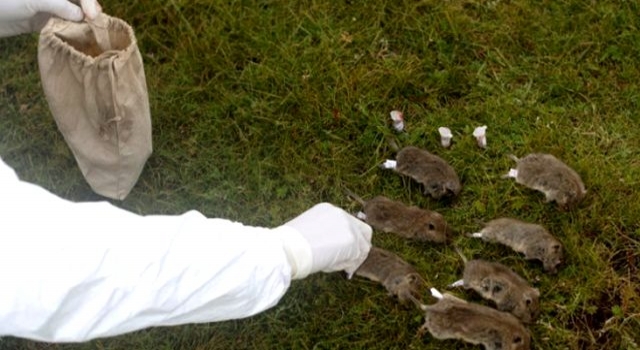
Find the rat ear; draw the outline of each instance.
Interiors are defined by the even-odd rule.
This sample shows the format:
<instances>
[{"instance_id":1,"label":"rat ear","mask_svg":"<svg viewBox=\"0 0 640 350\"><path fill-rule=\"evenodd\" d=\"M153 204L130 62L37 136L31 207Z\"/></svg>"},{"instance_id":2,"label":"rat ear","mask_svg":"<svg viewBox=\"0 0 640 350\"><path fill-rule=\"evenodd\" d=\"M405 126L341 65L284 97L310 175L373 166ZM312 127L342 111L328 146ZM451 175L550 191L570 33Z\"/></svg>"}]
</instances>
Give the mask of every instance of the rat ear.
<instances>
[{"instance_id":1,"label":"rat ear","mask_svg":"<svg viewBox=\"0 0 640 350\"><path fill-rule=\"evenodd\" d=\"M516 344L518 344L522 342L522 337L519 335L515 335L513 339L513 343Z\"/></svg>"},{"instance_id":2,"label":"rat ear","mask_svg":"<svg viewBox=\"0 0 640 350\"><path fill-rule=\"evenodd\" d=\"M404 280L404 277L402 276L397 276L392 279L392 286L396 287L402 284Z\"/></svg>"},{"instance_id":3,"label":"rat ear","mask_svg":"<svg viewBox=\"0 0 640 350\"><path fill-rule=\"evenodd\" d=\"M532 290L534 291L534 295L535 297L539 297L540 295L539 289L535 288Z\"/></svg>"},{"instance_id":4,"label":"rat ear","mask_svg":"<svg viewBox=\"0 0 640 350\"><path fill-rule=\"evenodd\" d=\"M454 181L447 181L446 185L445 186L450 195L456 195L460 190L460 184Z\"/></svg>"},{"instance_id":5,"label":"rat ear","mask_svg":"<svg viewBox=\"0 0 640 350\"><path fill-rule=\"evenodd\" d=\"M436 194L440 192L441 192L441 187L439 183L437 182L432 182L425 186L425 194Z\"/></svg>"}]
</instances>

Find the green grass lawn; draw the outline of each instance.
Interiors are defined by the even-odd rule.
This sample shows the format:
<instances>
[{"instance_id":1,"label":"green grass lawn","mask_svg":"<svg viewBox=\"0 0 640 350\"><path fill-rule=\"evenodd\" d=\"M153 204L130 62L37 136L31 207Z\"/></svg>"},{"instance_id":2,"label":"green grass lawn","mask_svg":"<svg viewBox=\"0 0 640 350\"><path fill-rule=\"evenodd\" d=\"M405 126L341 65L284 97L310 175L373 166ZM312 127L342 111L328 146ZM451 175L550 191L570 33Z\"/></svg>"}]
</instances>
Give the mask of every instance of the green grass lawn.
<instances>
[{"instance_id":1,"label":"green grass lawn","mask_svg":"<svg viewBox=\"0 0 640 350\"><path fill-rule=\"evenodd\" d=\"M208 216L229 218L253 225L277 226L322 200L355 212L359 205L344 195L344 186L368 199L379 194L441 212L460 234L453 240L468 256L503 262L541 290L542 314L531 329L535 349L638 349L640 345L640 84L640 5L635 1L537 1L381 0L359 1L186 1L101 1L106 12L132 24L144 59L152 113L154 150L136 187L125 201L114 204L142 214L178 214L194 208ZM458 341L437 341L429 335L415 336L423 320L420 311L398 305L381 286L360 278L349 280L342 274L318 274L294 283L278 306L252 318L219 323L152 329L118 337L73 345L52 345L7 338L0 339L1 349L477 349ZM71 200L95 200L51 116L40 86L36 54L37 36L0 39L0 156L24 178ZM522 156L534 151L554 154L576 170L584 180L589 194L577 209L566 213L545 202L543 195L501 178L513 164L507 154ZM505 215L543 224L565 244L566 266L554 277L543 273L541 266L502 246L469 239L462 234L480 229L480 222ZM464 187L457 200L446 204L422 196L419 185L377 166L394 155L388 139L428 149L448 160L460 175ZM463 265L452 246L413 243L376 231L373 244L394 251L416 266L430 285L441 289L461 276ZM406 133L398 134L390 127L389 112L394 109L405 111ZM470 133L477 126L488 125L488 149L479 149ZM454 134L453 147L445 151L439 144L438 126L449 126ZM475 293L455 290L460 297L485 304Z\"/></svg>"}]
</instances>

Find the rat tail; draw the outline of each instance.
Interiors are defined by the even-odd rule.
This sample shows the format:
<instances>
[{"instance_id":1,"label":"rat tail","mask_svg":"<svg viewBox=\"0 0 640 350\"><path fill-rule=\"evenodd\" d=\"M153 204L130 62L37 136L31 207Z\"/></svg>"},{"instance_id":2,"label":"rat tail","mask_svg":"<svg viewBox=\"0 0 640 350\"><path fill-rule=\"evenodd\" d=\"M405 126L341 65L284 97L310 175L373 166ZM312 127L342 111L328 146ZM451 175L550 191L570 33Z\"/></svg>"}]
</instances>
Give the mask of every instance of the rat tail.
<instances>
[{"instance_id":1,"label":"rat tail","mask_svg":"<svg viewBox=\"0 0 640 350\"><path fill-rule=\"evenodd\" d=\"M365 202L364 199L359 196L352 191L345 187L343 189L346 195L351 198L358 202L360 204L364 206Z\"/></svg>"},{"instance_id":2,"label":"rat tail","mask_svg":"<svg viewBox=\"0 0 640 350\"><path fill-rule=\"evenodd\" d=\"M468 261L468 260L464 254L462 252L459 247L454 245L453 247L456 252L461 258L465 265Z\"/></svg>"},{"instance_id":3,"label":"rat tail","mask_svg":"<svg viewBox=\"0 0 640 350\"><path fill-rule=\"evenodd\" d=\"M393 151L397 153L400 149L400 147L395 139L389 138L388 141L388 143L390 147Z\"/></svg>"},{"instance_id":4,"label":"rat tail","mask_svg":"<svg viewBox=\"0 0 640 350\"><path fill-rule=\"evenodd\" d=\"M424 308L425 306L420 300L410 293L409 292L408 297L415 305L415 306L421 310L425 310Z\"/></svg>"},{"instance_id":5,"label":"rat tail","mask_svg":"<svg viewBox=\"0 0 640 350\"><path fill-rule=\"evenodd\" d=\"M512 154L509 154L508 157L514 161L517 162L519 161L519 158L516 156Z\"/></svg>"}]
</instances>

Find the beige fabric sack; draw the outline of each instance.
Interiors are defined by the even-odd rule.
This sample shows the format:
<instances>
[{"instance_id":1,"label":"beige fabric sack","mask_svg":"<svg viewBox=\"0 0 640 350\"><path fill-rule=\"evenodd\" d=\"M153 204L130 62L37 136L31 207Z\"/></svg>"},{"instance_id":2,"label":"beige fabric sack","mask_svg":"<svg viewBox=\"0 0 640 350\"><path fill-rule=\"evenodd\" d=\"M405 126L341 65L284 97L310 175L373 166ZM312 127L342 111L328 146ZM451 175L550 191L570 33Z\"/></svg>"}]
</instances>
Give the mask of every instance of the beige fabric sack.
<instances>
[{"instance_id":1,"label":"beige fabric sack","mask_svg":"<svg viewBox=\"0 0 640 350\"><path fill-rule=\"evenodd\" d=\"M151 123L147 89L142 60L132 28L122 20L102 14L95 21L75 23L52 17L41 31L38 50L38 59L43 89L51 111L85 178L95 192L101 195L115 199L124 199L135 184L152 150Z\"/></svg>"}]
</instances>

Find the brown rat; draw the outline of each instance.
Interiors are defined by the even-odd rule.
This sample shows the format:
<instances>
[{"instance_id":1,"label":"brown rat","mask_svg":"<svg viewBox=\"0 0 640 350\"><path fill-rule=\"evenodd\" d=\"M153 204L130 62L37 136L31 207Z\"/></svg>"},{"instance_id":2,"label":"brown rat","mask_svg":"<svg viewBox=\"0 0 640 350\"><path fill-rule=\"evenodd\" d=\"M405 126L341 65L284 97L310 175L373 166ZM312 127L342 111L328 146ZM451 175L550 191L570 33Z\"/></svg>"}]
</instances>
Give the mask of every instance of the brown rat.
<instances>
[{"instance_id":1,"label":"brown rat","mask_svg":"<svg viewBox=\"0 0 640 350\"><path fill-rule=\"evenodd\" d=\"M372 247L366 259L360 267L356 270L355 275L367 278L373 281L381 283L388 291L390 295L396 296L401 303L405 304L409 301L413 302L418 306L420 305L421 293L421 289L425 282L416 269L397 255L389 251L376 247Z\"/></svg>"},{"instance_id":2,"label":"brown rat","mask_svg":"<svg viewBox=\"0 0 640 350\"><path fill-rule=\"evenodd\" d=\"M539 298L540 294L538 289L532 287L529 283L516 273L504 265L496 262L489 262L484 260L478 259L468 261L456 247L456 249L466 265L465 266L462 279L451 284L450 287L455 287L462 286L466 289L472 289L478 293L484 298L495 302L497 308L502 311L509 312L525 323L531 323L539 316Z\"/></svg>"},{"instance_id":3,"label":"brown rat","mask_svg":"<svg viewBox=\"0 0 640 350\"><path fill-rule=\"evenodd\" d=\"M408 176L424 186L424 195L429 195L435 199L440 199L444 197L455 197L460 193L462 185L456 171L443 159L425 150L412 146L406 146L397 153L395 161L387 161L381 166L384 168L390 168L403 175Z\"/></svg>"},{"instance_id":4,"label":"brown rat","mask_svg":"<svg viewBox=\"0 0 640 350\"><path fill-rule=\"evenodd\" d=\"M511 314L478 304L468 302L449 294L442 295L436 290L432 288L432 294L439 299L435 304L420 306L425 312L425 322L420 331L428 330L436 339L458 339L474 344L482 344L486 350L525 350L530 349L531 337L527 329Z\"/></svg>"},{"instance_id":5,"label":"brown rat","mask_svg":"<svg viewBox=\"0 0 640 350\"><path fill-rule=\"evenodd\" d=\"M436 212L420 208L416 206L408 206L398 201L395 201L383 196L378 196L366 201L352 192L345 190L349 196L353 198L362 205L363 211L356 216L365 221L374 228L387 233L393 233L402 237L419 241L430 241L440 243L445 243L451 234L451 230L442 215Z\"/></svg>"},{"instance_id":6,"label":"brown rat","mask_svg":"<svg viewBox=\"0 0 640 350\"><path fill-rule=\"evenodd\" d=\"M545 271L552 273L556 273L559 265L563 262L563 247L560 241L552 235L541 225L529 223L519 220L511 218L499 218L487 222L481 231L470 235L472 237L481 238L486 241L500 243L510 247L517 252L525 254L525 258L529 260L538 260L542 261Z\"/></svg>"},{"instance_id":7,"label":"brown rat","mask_svg":"<svg viewBox=\"0 0 640 350\"><path fill-rule=\"evenodd\" d=\"M512 169L503 177L511 177L515 178L516 182L530 188L541 192L545 194L547 202L555 201L561 209L565 210L576 206L586 194L585 186L577 172L552 155L540 153L533 153L519 159L511 154L509 157L518 163L516 169Z\"/></svg>"}]
</instances>

